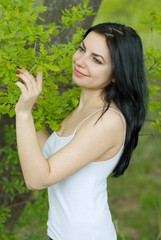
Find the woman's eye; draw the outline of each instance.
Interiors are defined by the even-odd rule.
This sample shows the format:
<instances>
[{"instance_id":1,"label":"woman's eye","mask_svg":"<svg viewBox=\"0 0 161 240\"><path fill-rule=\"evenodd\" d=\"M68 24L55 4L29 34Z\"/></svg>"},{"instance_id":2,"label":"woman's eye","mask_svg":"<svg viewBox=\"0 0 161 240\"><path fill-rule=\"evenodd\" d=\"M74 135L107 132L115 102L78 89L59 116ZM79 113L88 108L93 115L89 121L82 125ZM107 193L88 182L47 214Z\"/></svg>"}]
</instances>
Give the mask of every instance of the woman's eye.
<instances>
[{"instance_id":1,"label":"woman's eye","mask_svg":"<svg viewBox=\"0 0 161 240\"><path fill-rule=\"evenodd\" d=\"M79 52L80 50L82 52L86 50L81 46L79 46L78 50L79 48Z\"/></svg>"},{"instance_id":2,"label":"woman's eye","mask_svg":"<svg viewBox=\"0 0 161 240\"><path fill-rule=\"evenodd\" d=\"M102 64L102 62L96 58L95 57L93 58L96 63L98 64Z\"/></svg>"}]
</instances>

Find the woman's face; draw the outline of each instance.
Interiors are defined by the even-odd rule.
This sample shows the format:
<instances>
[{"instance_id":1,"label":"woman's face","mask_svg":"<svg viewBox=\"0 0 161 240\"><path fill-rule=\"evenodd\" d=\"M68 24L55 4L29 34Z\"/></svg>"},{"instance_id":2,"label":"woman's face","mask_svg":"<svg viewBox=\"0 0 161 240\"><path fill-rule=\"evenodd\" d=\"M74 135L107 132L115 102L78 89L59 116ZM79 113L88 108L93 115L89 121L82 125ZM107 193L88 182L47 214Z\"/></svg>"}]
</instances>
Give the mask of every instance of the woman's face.
<instances>
[{"instance_id":1,"label":"woman's face","mask_svg":"<svg viewBox=\"0 0 161 240\"><path fill-rule=\"evenodd\" d=\"M81 43L79 48L73 56L73 81L79 86L86 88L98 90L102 89L106 86L111 82L111 75L112 67L110 55L109 50L106 43L106 38L102 35L93 31L91 31Z\"/></svg>"}]
</instances>

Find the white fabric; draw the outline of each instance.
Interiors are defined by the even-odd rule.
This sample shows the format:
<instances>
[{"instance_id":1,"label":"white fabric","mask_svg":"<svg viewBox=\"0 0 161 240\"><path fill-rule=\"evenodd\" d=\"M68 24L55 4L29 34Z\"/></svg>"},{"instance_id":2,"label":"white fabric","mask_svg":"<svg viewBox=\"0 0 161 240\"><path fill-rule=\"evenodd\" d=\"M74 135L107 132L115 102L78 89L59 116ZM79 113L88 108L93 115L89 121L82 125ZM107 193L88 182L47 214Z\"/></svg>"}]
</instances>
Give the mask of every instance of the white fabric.
<instances>
[{"instance_id":1,"label":"white fabric","mask_svg":"<svg viewBox=\"0 0 161 240\"><path fill-rule=\"evenodd\" d=\"M93 162L71 176L60 182L48 188L49 206L49 212L47 226L48 224L48 235L55 240L116 240L117 238L115 229L111 218L111 214L109 209L107 195L107 177L111 173L118 162L123 150L124 143L120 150L115 157L109 160L100 162ZM46 159L69 143L74 136L76 129L71 136L65 137L60 137L54 131L52 134L44 145L43 152ZM119 112L111 108L110 109L120 114L125 124L124 117ZM102 109L100 109L81 122L82 123L91 116Z\"/></svg>"}]
</instances>

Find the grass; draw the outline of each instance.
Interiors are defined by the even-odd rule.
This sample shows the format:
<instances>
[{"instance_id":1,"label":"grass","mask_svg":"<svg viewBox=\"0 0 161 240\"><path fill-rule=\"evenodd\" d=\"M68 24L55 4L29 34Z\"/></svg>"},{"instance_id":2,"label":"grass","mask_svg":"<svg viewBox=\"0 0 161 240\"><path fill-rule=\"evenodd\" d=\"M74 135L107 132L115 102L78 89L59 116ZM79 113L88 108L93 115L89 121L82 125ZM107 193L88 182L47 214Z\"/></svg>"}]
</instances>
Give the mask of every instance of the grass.
<instances>
[{"instance_id":1,"label":"grass","mask_svg":"<svg viewBox=\"0 0 161 240\"><path fill-rule=\"evenodd\" d=\"M148 135L140 136L138 146L135 151L132 157L130 165L128 169L123 176L117 179L110 178L108 181L109 201L110 206L113 214L115 224L118 231L119 237L120 240L161 240L161 194L160 187L161 165L161 134L156 131L147 123L146 123L143 129L142 133L151 133L155 136Z\"/></svg>"}]
</instances>

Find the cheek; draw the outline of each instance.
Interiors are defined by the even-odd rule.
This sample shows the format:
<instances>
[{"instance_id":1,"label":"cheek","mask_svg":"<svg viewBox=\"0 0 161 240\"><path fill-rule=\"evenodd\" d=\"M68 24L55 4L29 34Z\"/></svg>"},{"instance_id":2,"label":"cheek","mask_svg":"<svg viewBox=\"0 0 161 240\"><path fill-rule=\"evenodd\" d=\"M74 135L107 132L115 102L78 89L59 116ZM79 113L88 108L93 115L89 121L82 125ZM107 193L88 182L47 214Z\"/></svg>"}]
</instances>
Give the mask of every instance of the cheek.
<instances>
[{"instance_id":1,"label":"cheek","mask_svg":"<svg viewBox=\"0 0 161 240\"><path fill-rule=\"evenodd\" d=\"M103 71L101 77L102 75L102 83L106 84L105 85L110 83L111 81L111 70L110 69L108 70Z\"/></svg>"},{"instance_id":2,"label":"cheek","mask_svg":"<svg viewBox=\"0 0 161 240\"><path fill-rule=\"evenodd\" d=\"M108 65L107 70L106 68L105 74L108 80L111 79L112 72L112 68L111 65Z\"/></svg>"}]
</instances>

